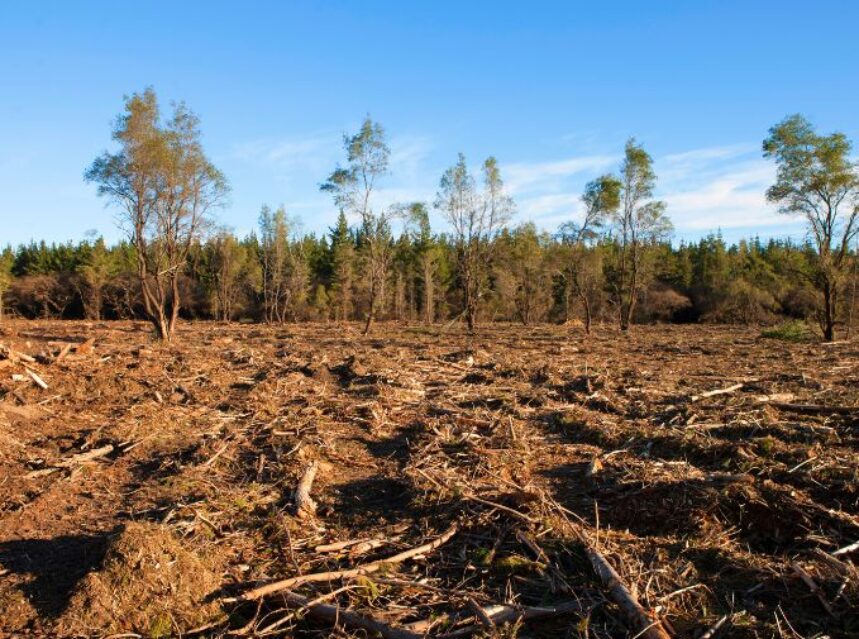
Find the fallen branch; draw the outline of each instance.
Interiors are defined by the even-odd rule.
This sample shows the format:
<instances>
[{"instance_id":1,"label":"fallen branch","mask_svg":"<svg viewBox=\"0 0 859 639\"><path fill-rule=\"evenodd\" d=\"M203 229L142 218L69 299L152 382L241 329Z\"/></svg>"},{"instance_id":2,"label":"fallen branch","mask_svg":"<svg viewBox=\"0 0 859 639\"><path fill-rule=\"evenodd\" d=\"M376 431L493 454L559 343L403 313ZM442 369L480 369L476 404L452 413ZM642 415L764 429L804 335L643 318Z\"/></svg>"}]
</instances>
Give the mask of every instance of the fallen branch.
<instances>
[{"instance_id":1,"label":"fallen branch","mask_svg":"<svg viewBox=\"0 0 859 639\"><path fill-rule=\"evenodd\" d=\"M305 470L297 485L294 495L294 514L300 518L305 518L315 516L317 505L310 495L312 485L319 468L319 463L314 460Z\"/></svg>"},{"instance_id":2,"label":"fallen branch","mask_svg":"<svg viewBox=\"0 0 859 639\"><path fill-rule=\"evenodd\" d=\"M36 373L29 368L25 368L25 372L37 386L46 391L49 387L47 383Z\"/></svg>"},{"instance_id":3,"label":"fallen branch","mask_svg":"<svg viewBox=\"0 0 859 639\"><path fill-rule=\"evenodd\" d=\"M728 621L729 617L728 615L724 615L714 624L699 637L699 639L712 639L725 623Z\"/></svg>"},{"instance_id":4,"label":"fallen branch","mask_svg":"<svg viewBox=\"0 0 859 639\"><path fill-rule=\"evenodd\" d=\"M638 632L635 636L647 639L671 639L659 619L644 609L614 569L600 552L586 543L586 553L595 571L605 586L609 589L609 593Z\"/></svg>"},{"instance_id":5,"label":"fallen branch","mask_svg":"<svg viewBox=\"0 0 859 639\"><path fill-rule=\"evenodd\" d=\"M700 394L691 396L690 401L694 403L703 399L711 397L735 392L743 388L744 384L740 383L726 388L707 391Z\"/></svg>"},{"instance_id":6,"label":"fallen branch","mask_svg":"<svg viewBox=\"0 0 859 639\"><path fill-rule=\"evenodd\" d=\"M583 612L583 606L577 602L566 602L555 606L525 607L502 604L480 607L481 614L478 616L482 623L474 624L449 632L438 635L437 639L452 639L471 635L485 629L484 624L488 622L495 627L507 623L559 616L569 614L575 614Z\"/></svg>"},{"instance_id":7,"label":"fallen branch","mask_svg":"<svg viewBox=\"0 0 859 639\"><path fill-rule=\"evenodd\" d=\"M303 609L308 616L317 620L326 622L336 627L340 626L350 630L364 630L373 635L378 635L385 639L423 639L424 635L409 631L342 608L337 604L316 603L312 600L287 590L282 594L288 606Z\"/></svg>"},{"instance_id":8,"label":"fallen branch","mask_svg":"<svg viewBox=\"0 0 859 639\"><path fill-rule=\"evenodd\" d=\"M827 613L832 617L836 616L825 596L811 575L808 574L798 563L794 562L792 565L793 570L801 579L809 589L817 598Z\"/></svg>"},{"instance_id":9,"label":"fallen branch","mask_svg":"<svg viewBox=\"0 0 859 639\"><path fill-rule=\"evenodd\" d=\"M535 519L523 513L496 502L484 499L469 493L467 493L460 496L464 499L476 502L507 513L527 523L537 523Z\"/></svg>"},{"instance_id":10,"label":"fallen branch","mask_svg":"<svg viewBox=\"0 0 859 639\"><path fill-rule=\"evenodd\" d=\"M361 548L362 553L365 546L369 549L377 547L383 544L384 540L379 537L374 539L368 539L348 540L318 545L313 550L318 553L330 553L337 552L348 549L352 552L356 552L356 547Z\"/></svg>"},{"instance_id":11,"label":"fallen branch","mask_svg":"<svg viewBox=\"0 0 859 639\"><path fill-rule=\"evenodd\" d=\"M106 456L114 451L114 447L111 443L102 447L83 453L75 455L67 459L53 464L49 467L32 471L24 476L27 478L34 478L51 474L65 468L70 468Z\"/></svg>"},{"instance_id":12,"label":"fallen branch","mask_svg":"<svg viewBox=\"0 0 859 639\"><path fill-rule=\"evenodd\" d=\"M845 406L829 406L813 404L801 404L781 402L771 402L769 405L785 411L810 414L835 414L853 416L859 416L859 407Z\"/></svg>"},{"instance_id":13,"label":"fallen branch","mask_svg":"<svg viewBox=\"0 0 859 639\"><path fill-rule=\"evenodd\" d=\"M834 556L838 556L851 553L854 551L859 550L859 540L853 543L836 550L831 553Z\"/></svg>"},{"instance_id":14,"label":"fallen branch","mask_svg":"<svg viewBox=\"0 0 859 639\"><path fill-rule=\"evenodd\" d=\"M563 573L534 539L523 530L516 531L516 538L528 548L535 556L537 560L547 565L551 577L550 581L553 592L561 591L572 594L573 590L565 578Z\"/></svg>"},{"instance_id":15,"label":"fallen branch","mask_svg":"<svg viewBox=\"0 0 859 639\"><path fill-rule=\"evenodd\" d=\"M29 363L35 363L36 359L30 355L16 351L10 347L7 347L0 345L0 354L4 355L8 359L14 362L18 362L21 361Z\"/></svg>"},{"instance_id":16,"label":"fallen branch","mask_svg":"<svg viewBox=\"0 0 859 639\"><path fill-rule=\"evenodd\" d=\"M774 394L757 396L754 400L758 403L767 403L776 402L789 403L795 399L795 395L792 393L776 393Z\"/></svg>"},{"instance_id":17,"label":"fallen branch","mask_svg":"<svg viewBox=\"0 0 859 639\"><path fill-rule=\"evenodd\" d=\"M114 447L111 443L107 445L84 453L77 454L55 465L62 467L69 467L91 461L107 455L114 451Z\"/></svg>"},{"instance_id":18,"label":"fallen branch","mask_svg":"<svg viewBox=\"0 0 859 639\"><path fill-rule=\"evenodd\" d=\"M59 362L67 356L74 346L74 343L65 343L57 354L54 358L54 362Z\"/></svg>"},{"instance_id":19,"label":"fallen branch","mask_svg":"<svg viewBox=\"0 0 859 639\"><path fill-rule=\"evenodd\" d=\"M229 445L229 442L225 442L220 449L203 464L204 467L208 467L214 464L214 463L227 449Z\"/></svg>"},{"instance_id":20,"label":"fallen branch","mask_svg":"<svg viewBox=\"0 0 859 639\"><path fill-rule=\"evenodd\" d=\"M436 549L452 538L458 531L458 525L453 525L445 532L434 540L422 545L402 552L387 558L368 563L351 569L301 575L282 580L258 587L236 597L225 598L223 603L231 603L257 600L268 595L286 590L302 584L317 582L328 582L336 579L357 577L373 573L388 565L400 563L406 560L426 553Z\"/></svg>"},{"instance_id":21,"label":"fallen branch","mask_svg":"<svg viewBox=\"0 0 859 639\"><path fill-rule=\"evenodd\" d=\"M843 576L852 577L859 577L859 572L853 564L839 559L831 554L824 551L819 548L813 548L812 553Z\"/></svg>"}]
</instances>

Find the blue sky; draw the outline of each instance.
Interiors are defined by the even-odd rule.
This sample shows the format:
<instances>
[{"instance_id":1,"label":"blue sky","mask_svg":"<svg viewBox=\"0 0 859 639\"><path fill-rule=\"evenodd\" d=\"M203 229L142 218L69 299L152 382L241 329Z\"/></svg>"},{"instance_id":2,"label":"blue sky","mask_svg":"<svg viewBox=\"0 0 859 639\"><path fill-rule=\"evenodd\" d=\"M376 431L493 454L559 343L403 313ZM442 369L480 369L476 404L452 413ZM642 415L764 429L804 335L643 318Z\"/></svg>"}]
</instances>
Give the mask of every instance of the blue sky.
<instances>
[{"instance_id":1,"label":"blue sky","mask_svg":"<svg viewBox=\"0 0 859 639\"><path fill-rule=\"evenodd\" d=\"M79 241L92 228L112 239L119 236L112 213L81 178L87 164L110 145L110 124L122 106L122 95L153 85L164 104L183 99L201 116L206 149L232 183L231 203L217 217L242 234L254 227L261 204L284 204L308 231L322 231L334 221L335 209L317 186L342 156L341 134L355 130L366 113L385 125L392 148L392 174L385 179L379 203L433 198L439 177L462 150L475 166L488 155L496 155L519 207L516 221L533 221L549 231L577 215L584 182L617 166L626 137L635 136L653 155L660 178L658 192L667 201L678 238L693 239L720 227L728 240L753 235L802 237L802 224L777 214L762 197L775 172L759 151L768 128L789 113L803 112L824 131L841 130L859 140L859 50L856 46L859 2L723 1L647 2L384 2L369 0L350 2L48 2L2 0L0 12L0 244L38 239Z\"/></svg>"}]
</instances>

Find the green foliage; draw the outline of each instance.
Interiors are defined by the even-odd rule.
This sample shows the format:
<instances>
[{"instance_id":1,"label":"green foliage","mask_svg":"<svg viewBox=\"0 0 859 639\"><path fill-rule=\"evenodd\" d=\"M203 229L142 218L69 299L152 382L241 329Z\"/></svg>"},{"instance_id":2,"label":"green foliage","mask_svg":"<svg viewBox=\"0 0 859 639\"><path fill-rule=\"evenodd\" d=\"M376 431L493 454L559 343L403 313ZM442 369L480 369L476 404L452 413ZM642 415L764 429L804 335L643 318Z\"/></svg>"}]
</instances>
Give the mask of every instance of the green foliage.
<instances>
[{"instance_id":1,"label":"green foliage","mask_svg":"<svg viewBox=\"0 0 859 639\"><path fill-rule=\"evenodd\" d=\"M791 215L801 214L806 220L815 250L812 254L812 279L822 298L822 307L818 319L826 340L834 340L838 311L839 286L846 275L851 242L859 235L859 170L851 157L852 145L845 135L837 132L829 135L820 135L806 118L797 114L788 117L770 129L770 135L763 143L764 156L775 160L777 168L776 183L767 190L768 200L779 205L781 212Z\"/></svg>"},{"instance_id":2,"label":"green foliage","mask_svg":"<svg viewBox=\"0 0 859 639\"><path fill-rule=\"evenodd\" d=\"M765 338L789 342L803 342L812 339L812 333L805 322L797 320L792 320L780 324L774 327L761 331L761 336Z\"/></svg>"},{"instance_id":3,"label":"green foliage","mask_svg":"<svg viewBox=\"0 0 859 639\"><path fill-rule=\"evenodd\" d=\"M203 151L199 118L183 103L175 104L170 118L162 119L154 89L149 88L126 98L123 111L116 120L111 136L119 147L114 153L106 152L95 159L85 173L85 179L97 185L99 195L107 198L118 211L123 226L136 252L137 275L145 313L161 339L170 340L182 306L182 270L196 244L202 236L212 210L222 205L229 190L225 176L212 164Z\"/></svg>"},{"instance_id":4,"label":"green foliage","mask_svg":"<svg viewBox=\"0 0 859 639\"><path fill-rule=\"evenodd\" d=\"M360 233L351 230L344 216L326 237L293 233L294 223L284 214L281 229L272 235L263 232L239 238L224 229L195 244L182 270L183 286L196 293L187 299L189 316L223 319L265 319L266 311L263 278L265 249L275 236L282 247L280 266L284 319L360 319L367 308L362 286L365 263L357 248ZM692 243L651 245L643 265L651 274L636 315L638 321L669 320L745 323L769 323L780 317L813 322L818 316L820 300L810 277L814 250L807 245L773 240L763 243L755 237L729 247L717 234ZM491 261L480 302L481 312L495 319L523 322L560 321L584 316L587 303L595 321L608 319L611 282L605 280L618 262L619 239L604 235L574 244L564 229L554 238L526 224L494 236ZM30 316L96 317L95 295L101 290L101 318L140 316L141 304L136 284L136 252L129 242L108 245L99 239L72 244L8 246L0 255L0 287L5 286L5 311ZM417 321L447 321L462 312L457 245L448 236L432 233L425 207L414 204L405 207L407 223L391 239L392 261L386 277L387 295L378 310L378 317ZM852 282L848 277L840 289L848 303ZM28 266L16 275L16 266Z\"/></svg>"},{"instance_id":5,"label":"green foliage","mask_svg":"<svg viewBox=\"0 0 859 639\"><path fill-rule=\"evenodd\" d=\"M494 560L492 565L495 572L504 576L522 575L539 574L543 567L540 563L528 559L519 555L511 555Z\"/></svg>"}]
</instances>

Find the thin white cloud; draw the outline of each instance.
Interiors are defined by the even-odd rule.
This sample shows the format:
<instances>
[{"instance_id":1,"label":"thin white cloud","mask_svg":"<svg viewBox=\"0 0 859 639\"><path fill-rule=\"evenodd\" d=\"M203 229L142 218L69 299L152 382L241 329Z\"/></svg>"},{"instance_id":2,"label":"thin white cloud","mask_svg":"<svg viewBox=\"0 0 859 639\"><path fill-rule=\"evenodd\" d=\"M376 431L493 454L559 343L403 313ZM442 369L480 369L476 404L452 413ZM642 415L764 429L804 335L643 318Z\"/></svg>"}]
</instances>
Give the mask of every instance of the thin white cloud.
<instances>
[{"instance_id":1,"label":"thin white cloud","mask_svg":"<svg viewBox=\"0 0 859 639\"><path fill-rule=\"evenodd\" d=\"M738 156L745 155L758 149L755 145L744 143L724 146L710 147L666 155L661 158L661 165L668 167L687 167L697 163L734 158Z\"/></svg>"},{"instance_id":2,"label":"thin white cloud","mask_svg":"<svg viewBox=\"0 0 859 639\"><path fill-rule=\"evenodd\" d=\"M678 234L698 234L719 229L747 229L796 222L781 215L766 201L765 191L775 178L775 168L761 157L755 144L736 144L701 148L655 157L654 164L658 179L656 196L667 203L667 212ZM606 170L616 170L622 159L618 156L591 155L571 158L555 162L513 165L508 182L520 208L517 221L535 221L542 227L551 231L564 221L580 219L583 213L580 195L586 182Z\"/></svg>"},{"instance_id":3,"label":"thin white cloud","mask_svg":"<svg viewBox=\"0 0 859 639\"><path fill-rule=\"evenodd\" d=\"M779 214L765 199L765 191L775 178L775 170L771 162L764 160L756 144L740 143L693 149L655 157L654 163L658 178L656 196L665 201L677 235L697 235L718 229L739 231L761 227L777 228L795 221ZM583 212L580 196L586 182L603 173L618 170L622 158L620 154L593 153L539 162L515 162L502 165L502 173L509 191L516 200L518 211L513 223L532 221L545 230L553 231L563 222L580 219ZM307 136L289 139L255 141L236 148L234 157L262 171L270 172L277 181L288 184L287 192L293 196L290 209L312 225L319 219L331 217L330 199L318 192L318 184L338 162L343 163L342 135L332 131L323 131ZM391 137L391 173L383 179L375 196L374 206L381 209L397 203L416 201L433 202L441 169L436 165L441 161L432 139L415 134Z\"/></svg>"},{"instance_id":4,"label":"thin white cloud","mask_svg":"<svg viewBox=\"0 0 859 639\"><path fill-rule=\"evenodd\" d=\"M697 232L721 229L750 229L756 227L777 225L789 221L766 201L765 191L775 178L775 166L759 157L753 145L738 145L731 147L719 147L692 151L663 158L655 162L657 171L660 176L659 195L667 204L667 210L678 232L690 231Z\"/></svg>"},{"instance_id":5,"label":"thin white cloud","mask_svg":"<svg viewBox=\"0 0 859 639\"><path fill-rule=\"evenodd\" d=\"M571 177L584 173L590 173L603 170L617 163L619 156L607 155L590 155L570 158L557 161L529 163L514 163L502 168L506 183L512 195L543 190L559 190Z\"/></svg>"},{"instance_id":6,"label":"thin white cloud","mask_svg":"<svg viewBox=\"0 0 859 639\"><path fill-rule=\"evenodd\" d=\"M294 172L319 172L332 168L342 148L341 137L331 130L297 138L261 139L235 146L234 154L237 159L275 172L282 175Z\"/></svg>"},{"instance_id":7,"label":"thin white cloud","mask_svg":"<svg viewBox=\"0 0 859 639\"><path fill-rule=\"evenodd\" d=\"M392 175L400 181L411 182L423 181L424 173L424 165L433 148L430 138L418 136L399 136L391 139L390 144L391 151L390 164Z\"/></svg>"}]
</instances>

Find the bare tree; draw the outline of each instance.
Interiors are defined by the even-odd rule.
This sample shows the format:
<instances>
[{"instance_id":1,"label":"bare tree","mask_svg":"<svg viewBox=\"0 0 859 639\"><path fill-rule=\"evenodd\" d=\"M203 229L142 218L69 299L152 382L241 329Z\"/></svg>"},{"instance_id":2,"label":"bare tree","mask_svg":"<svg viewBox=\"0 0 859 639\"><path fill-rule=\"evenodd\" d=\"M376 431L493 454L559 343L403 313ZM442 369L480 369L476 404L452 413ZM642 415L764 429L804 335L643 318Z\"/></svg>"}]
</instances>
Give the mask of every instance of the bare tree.
<instances>
[{"instance_id":1,"label":"bare tree","mask_svg":"<svg viewBox=\"0 0 859 639\"><path fill-rule=\"evenodd\" d=\"M598 231L610 217L616 215L620 208L620 197L622 185L619 179L611 175L604 175L586 184L582 199L585 209L584 217L580 223L572 222L565 223L560 230L560 240L569 248L569 262L564 270L572 293L579 299L585 314L584 324L586 333L591 331L595 298L602 293L603 275L602 255L587 244L596 238Z\"/></svg>"},{"instance_id":2,"label":"bare tree","mask_svg":"<svg viewBox=\"0 0 859 639\"><path fill-rule=\"evenodd\" d=\"M280 207L274 212L265 204L259 216L260 238L260 259L262 268L263 302L265 317L267 323L282 322L284 318L284 300L286 293L286 275L289 245L289 232L288 221L284 208Z\"/></svg>"},{"instance_id":3,"label":"bare tree","mask_svg":"<svg viewBox=\"0 0 859 639\"><path fill-rule=\"evenodd\" d=\"M228 190L224 176L205 156L201 144L198 118L181 103L175 106L172 116L165 124L161 122L156 95L151 88L126 99L125 112L117 118L112 137L121 147L117 153L105 153L94 161L85 174L87 181L98 183L98 192L120 208L121 226L126 229L134 247L145 312L160 339L171 341L181 307L180 281L191 248L204 232L212 210L223 203Z\"/></svg>"},{"instance_id":4,"label":"bare tree","mask_svg":"<svg viewBox=\"0 0 859 639\"><path fill-rule=\"evenodd\" d=\"M337 167L321 186L321 190L331 193L340 210L358 216L361 222L359 247L365 262L369 304L363 333L369 332L376 315L384 289L392 254L390 223L391 211L376 209L372 206L372 199L379 179L388 172L390 150L386 142L383 128L368 117L364 121L359 132L352 136L344 135L344 146L347 156L347 168Z\"/></svg>"},{"instance_id":5,"label":"bare tree","mask_svg":"<svg viewBox=\"0 0 859 639\"><path fill-rule=\"evenodd\" d=\"M513 200L506 194L496 159L490 156L483 164L483 190L478 192L475 182L468 169L464 155L460 153L457 163L445 171L441 179L434 207L441 210L453 230L453 237L457 253L459 284L463 293L464 314L470 333L475 328L480 300L485 290L489 264L492 256L493 241L497 233L511 218L515 209Z\"/></svg>"},{"instance_id":6,"label":"bare tree","mask_svg":"<svg viewBox=\"0 0 859 639\"><path fill-rule=\"evenodd\" d=\"M624 160L621 167L621 205L612 215L619 243L618 270L614 285L621 329L626 332L631 326L638 297L645 284L644 258L648 250L661 238L670 233L672 226L665 213L666 203L652 199L656 180L656 175L652 167L652 158L633 138L626 143Z\"/></svg>"}]
</instances>

